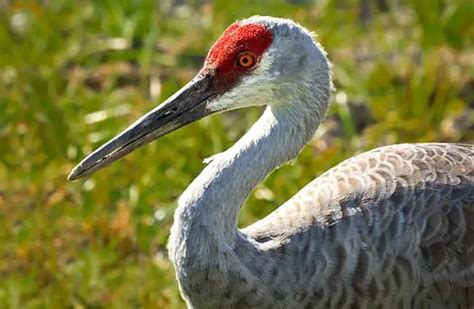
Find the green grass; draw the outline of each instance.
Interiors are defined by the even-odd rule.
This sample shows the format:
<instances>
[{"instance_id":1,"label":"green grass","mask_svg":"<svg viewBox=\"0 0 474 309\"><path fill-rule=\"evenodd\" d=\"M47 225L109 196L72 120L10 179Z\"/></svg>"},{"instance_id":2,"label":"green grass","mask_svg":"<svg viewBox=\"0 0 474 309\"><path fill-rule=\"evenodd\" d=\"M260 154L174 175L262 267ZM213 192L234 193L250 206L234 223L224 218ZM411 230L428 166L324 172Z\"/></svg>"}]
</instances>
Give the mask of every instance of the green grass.
<instances>
[{"instance_id":1,"label":"green grass","mask_svg":"<svg viewBox=\"0 0 474 309\"><path fill-rule=\"evenodd\" d=\"M173 5L174 1L54 1L5 1L0 4L0 308L128 307L183 308L176 282L165 248L177 197L203 167L202 159L231 146L257 118L261 110L236 111L202 120L145 147L87 180L73 183L66 182L67 173L83 157L175 91L197 72L209 47L225 27L236 19L258 14L292 18L316 32L334 64L335 98L320 141L315 138L305 149L294 164L282 167L255 190L240 218L241 225L246 225L269 213L312 179L344 159L367 149L391 143L422 141L474 142L474 64L473 23L474 5L472 1L397 1L405 4L381 6L375 4L389 1L296 1L191 1L187 4ZM350 108L354 101L366 108L360 116Z\"/></svg>"}]
</instances>

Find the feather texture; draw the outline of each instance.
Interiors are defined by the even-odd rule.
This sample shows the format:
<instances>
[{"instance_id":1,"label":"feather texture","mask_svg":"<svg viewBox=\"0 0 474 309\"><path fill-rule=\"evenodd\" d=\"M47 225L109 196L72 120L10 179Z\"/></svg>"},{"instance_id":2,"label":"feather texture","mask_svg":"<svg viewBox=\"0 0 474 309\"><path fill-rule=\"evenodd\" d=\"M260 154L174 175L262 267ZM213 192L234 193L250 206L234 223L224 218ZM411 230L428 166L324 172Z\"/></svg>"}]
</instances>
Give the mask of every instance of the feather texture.
<instances>
[{"instance_id":1,"label":"feather texture","mask_svg":"<svg viewBox=\"0 0 474 309\"><path fill-rule=\"evenodd\" d=\"M284 282L306 296L298 303L323 308L353 306L361 307L380 305L388 308L396 304L403 308L432 308L436 303L442 307L467 308L474 306L473 290L474 274L474 146L459 144L401 144L379 148L349 159L324 174L308 185L291 199L266 218L243 230L245 234L264 245L264 251L281 259L292 272L299 274L294 282ZM313 297L316 292L327 297Z\"/></svg>"},{"instance_id":2,"label":"feather texture","mask_svg":"<svg viewBox=\"0 0 474 309\"><path fill-rule=\"evenodd\" d=\"M206 308L474 308L474 146L462 144L404 144L382 147L348 159L316 179L267 217L242 230L237 229L236 223L239 211L253 188L278 166L294 158L313 135L320 123L328 106L331 87L330 66L323 49L313 39L308 31L291 21L266 17L254 17L239 24L258 23L271 30L273 41L263 56L258 68L210 105L210 109L219 110L258 105L268 105L264 114L234 146L214 157L179 199L168 247L171 260L175 268L181 292L189 307Z\"/></svg>"}]
</instances>

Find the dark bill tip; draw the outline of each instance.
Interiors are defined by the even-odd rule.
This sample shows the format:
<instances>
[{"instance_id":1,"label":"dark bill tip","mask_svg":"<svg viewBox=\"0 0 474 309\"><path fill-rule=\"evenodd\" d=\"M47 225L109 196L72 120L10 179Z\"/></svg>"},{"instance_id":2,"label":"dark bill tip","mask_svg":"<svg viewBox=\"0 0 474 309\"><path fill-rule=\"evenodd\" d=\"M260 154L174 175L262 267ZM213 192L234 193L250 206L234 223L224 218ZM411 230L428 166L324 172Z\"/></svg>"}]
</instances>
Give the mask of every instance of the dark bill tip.
<instances>
[{"instance_id":1,"label":"dark bill tip","mask_svg":"<svg viewBox=\"0 0 474 309\"><path fill-rule=\"evenodd\" d=\"M76 167L72 169L67 178L68 181L74 181L80 178L80 173L77 168L78 167Z\"/></svg>"}]
</instances>

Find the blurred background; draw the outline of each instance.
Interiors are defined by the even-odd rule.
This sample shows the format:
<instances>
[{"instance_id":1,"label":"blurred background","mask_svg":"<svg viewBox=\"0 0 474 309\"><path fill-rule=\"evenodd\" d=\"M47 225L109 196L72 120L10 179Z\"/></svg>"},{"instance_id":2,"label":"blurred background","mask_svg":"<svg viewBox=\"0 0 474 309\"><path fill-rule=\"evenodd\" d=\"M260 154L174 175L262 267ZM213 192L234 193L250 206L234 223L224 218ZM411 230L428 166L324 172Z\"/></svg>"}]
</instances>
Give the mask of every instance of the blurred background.
<instances>
[{"instance_id":1,"label":"blurred background","mask_svg":"<svg viewBox=\"0 0 474 309\"><path fill-rule=\"evenodd\" d=\"M0 2L0 308L91 308L106 307L183 308L173 271L167 256L166 245L177 197L204 166L201 160L232 145L260 115L261 108L231 112L199 121L143 148L84 181L66 183L67 174L83 157L182 86L198 71L211 44L231 22L256 14L291 18L317 33L332 62L336 89L326 121L295 162L279 169L253 192L240 217L240 225L247 225L266 215L315 177L344 159L371 148L392 143L425 141L474 142L474 4L473 0L395 1L384 0L318 1L293 0L255 1L158 0L102 1L4 1Z\"/></svg>"}]
</instances>

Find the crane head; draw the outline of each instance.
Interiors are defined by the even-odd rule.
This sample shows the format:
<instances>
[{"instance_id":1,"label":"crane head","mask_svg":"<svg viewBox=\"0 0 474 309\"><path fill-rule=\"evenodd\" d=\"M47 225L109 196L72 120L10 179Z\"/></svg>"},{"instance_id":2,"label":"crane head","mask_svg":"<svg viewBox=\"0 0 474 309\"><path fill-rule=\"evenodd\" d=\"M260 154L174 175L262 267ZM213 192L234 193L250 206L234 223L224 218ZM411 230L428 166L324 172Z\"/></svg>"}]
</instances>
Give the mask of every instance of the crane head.
<instances>
[{"instance_id":1,"label":"crane head","mask_svg":"<svg viewBox=\"0 0 474 309\"><path fill-rule=\"evenodd\" d=\"M315 86L320 87L329 97L330 81L329 65L324 52L306 29L289 20L276 18L255 16L245 20L235 22L227 28L210 50L200 71L191 81L163 103L136 121L121 133L86 157L71 172L68 179L74 180L87 176L111 163L143 145L183 126L211 114L227 110L251 106L266 105L278 106L288 104L298 93L313 92Z\"/></svg>"}]
</instances>

